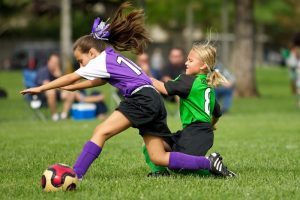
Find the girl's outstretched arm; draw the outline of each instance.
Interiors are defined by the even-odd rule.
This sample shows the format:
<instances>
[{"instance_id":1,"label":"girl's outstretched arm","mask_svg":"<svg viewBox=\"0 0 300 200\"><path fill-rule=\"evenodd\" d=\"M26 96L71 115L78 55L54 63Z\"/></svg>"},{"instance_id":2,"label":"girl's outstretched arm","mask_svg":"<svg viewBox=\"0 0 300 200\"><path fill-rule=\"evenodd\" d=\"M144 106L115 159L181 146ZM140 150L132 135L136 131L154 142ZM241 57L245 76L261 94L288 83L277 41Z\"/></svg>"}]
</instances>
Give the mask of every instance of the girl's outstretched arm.
<instances>
[{"instance_id":1,"label":"girl's outstretched arm","mask_svg":"<svg viewBox=\"0 0 300 200\"><path fill-rule=\"evenodd\" d=\"M168 93L163 82L158 80L154 78L150 78L152 82L154 87L161 93L167 95L168 95Z\"/></svg>"},{"instance_id":2,"label":"girl's outstretched arm","mask_svg":"<svg viewBox=\"0 0 300 200\"><path fill-rule=\"evenodd\" d=\"M72 73L65 75L50 82L46 84L39 86L40 87L29 88L21 91L20 93L24 95L25 94L35 94L40 93L47 90L58 88L69 85L81 79L81 75L80 77L77 73Z\"/></svg>"},{"instance_id":3,"label":"girl's outstretched arm","mask_svg":"<svg viewBox=\"0 0 300 200\"><path fill-rule=\"evenodd\" d=\"M71 91L73 91L81 89L89 88L98 86L103 85L107 83L107 81L98 78L98 79L91 80L87 80L77 83L63 87L61 87L61 89Z\"/></svg>"}]
</instances>

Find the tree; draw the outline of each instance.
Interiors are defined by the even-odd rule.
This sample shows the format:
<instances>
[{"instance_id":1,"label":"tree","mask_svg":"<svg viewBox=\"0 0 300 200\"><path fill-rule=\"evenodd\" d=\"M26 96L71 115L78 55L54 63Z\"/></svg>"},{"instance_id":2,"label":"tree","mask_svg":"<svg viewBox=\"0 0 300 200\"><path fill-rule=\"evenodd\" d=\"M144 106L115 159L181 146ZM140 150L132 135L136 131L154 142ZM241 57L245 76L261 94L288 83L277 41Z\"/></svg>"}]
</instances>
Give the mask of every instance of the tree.
<instances>
[{"instance_id":1,"label":"tree","mask_svg":"<svg viewBox=\"0 0 300 200\"><path fill-rule=\"evenodd\" d=\"M255 77L254 54L254 4L253 0L236 0L235 3L236 8L235 23L235 38L232 58L232 62L231 66L236 76L236 89L237 95L243 97L247 97L258 96L258 93L256 85Z\"/></svg>"},{"instance_id":2,"label":"tree","mask_svg":"<svg viewBox=\"0 0 300 200\"><path fill-rule=\"evenodd\" d=\"M70 0L62 0L61 3L61 10L60 35L60 43L62 66L64 71L66 72L70 67L71 63L72 51L71 45L72 41L71 34L72 29L71 26L71 12L70 10L71 4Z\"/></svg>"}]
</instances>

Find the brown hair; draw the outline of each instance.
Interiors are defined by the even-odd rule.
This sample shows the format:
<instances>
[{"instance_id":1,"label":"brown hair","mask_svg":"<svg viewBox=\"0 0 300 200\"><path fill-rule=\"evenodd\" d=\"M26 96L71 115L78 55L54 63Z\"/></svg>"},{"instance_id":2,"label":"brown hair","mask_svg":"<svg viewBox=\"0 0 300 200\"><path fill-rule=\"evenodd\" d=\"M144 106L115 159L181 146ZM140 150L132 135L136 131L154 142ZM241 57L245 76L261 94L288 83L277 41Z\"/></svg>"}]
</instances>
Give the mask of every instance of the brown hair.
<instances>
[{"instance_id":1,"label":"brown hair","mask_svg":"<svg viewBox=\"0 0 300 200\"><path fill-rule=\"evenodd\" d=\"M209 85L215 87L222 82L227 82L226 78L218 71L215 70L216 52L216 48L215 48L207 42L208 43L203 44L199 43L193 45L192 50L196 51L202 61L203 62L204 62L207 67L207 74L208 72L207 80Z\"/></svg>"},{"instance_id":2,"label":"brown hair","mask_svg":"<svg viewBox=\"0 0 300 200\"><path fill-rule=\"evenodd\" d=\"M126 2L121 4L112 20L108 30L110 34L107 40L100 40L96 39L91 35L86 35L79 38L75 43L73 47L73 51L79 48L82 53L86 53L92 48L94 48L100 52L101 52L105 49L106 43L113 46L116 50L121 51L130 51L136 54L143 53L147 45L150 41L148 34L144 26L144 13L142 9L135 9L127 15L124 14L124 9L130 8L131 6L130 2Z\"/></svg>"}]
</instances>

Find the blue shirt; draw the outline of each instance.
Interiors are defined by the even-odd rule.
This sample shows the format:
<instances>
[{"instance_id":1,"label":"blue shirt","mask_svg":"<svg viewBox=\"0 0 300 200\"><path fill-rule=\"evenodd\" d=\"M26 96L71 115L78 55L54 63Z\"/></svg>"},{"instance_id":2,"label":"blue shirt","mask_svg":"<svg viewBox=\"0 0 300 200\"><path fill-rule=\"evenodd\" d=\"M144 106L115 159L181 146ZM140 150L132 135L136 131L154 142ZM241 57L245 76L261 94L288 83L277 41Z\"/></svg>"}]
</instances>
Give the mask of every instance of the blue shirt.
<instances>
[{"instance_id":1,"label":"blue shirt","mask_svg":"<svg viewBox=\"0 0 300 200\"><path fill-rule=\"evenodd\" d=\"M47 66L46 66L39 68L37 72L36 83L36 84L40 86L41 85L43 85L43 82L46 81L52 81L56 79L58 77L53 76L50 72Z\"/></svg>"}]
</instances>

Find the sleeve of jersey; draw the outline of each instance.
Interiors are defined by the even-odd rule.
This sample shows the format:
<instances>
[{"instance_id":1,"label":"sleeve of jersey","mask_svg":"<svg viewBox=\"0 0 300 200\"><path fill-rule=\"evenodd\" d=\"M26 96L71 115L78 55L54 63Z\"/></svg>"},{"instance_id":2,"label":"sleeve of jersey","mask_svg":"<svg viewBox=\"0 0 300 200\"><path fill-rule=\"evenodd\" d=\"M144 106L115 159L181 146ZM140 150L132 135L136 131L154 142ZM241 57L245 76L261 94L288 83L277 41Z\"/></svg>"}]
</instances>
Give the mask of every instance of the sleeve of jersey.
<instances>
[{"instance_id":1,"label":"sleeve of jersey","mask_svg":"<svg viewBox=\"0 0 300 200\"><path fill-rule=\"evenodd\" d=\"M104 55L102 54L97 57L89 62L86 66L82 67L75 71L75 73L76 73L82 77L89 80L93 80L97 78L109 78L110 76L111 75L107 72L106 59Z\"/></svg>"},{"instance_id":2,"label":"sleeve of jersey","mask_svg":"<svg viewBox=\"0 0 300 200\"><path fill-rule=\"evenodd\" d=\"M222 114L219 103L217 101L216 99L214 109L212 115L217 118L219 118L223 115Z\"/></svg>"},{"instance_id":3,"label":"sleeve of jersey","mask_svg":"<svg viewBox=\"0 0 300 200\"><path fill-rule=\"evenodd\" d=\"M182 74L183 75L179 75L176 79L169 81L164 84L166 89L168 93L168 95L178 95L178 96L183 98L187 98L189 94L193 84L194 79L193 77Z\"/></svg>"}]
</instances>

